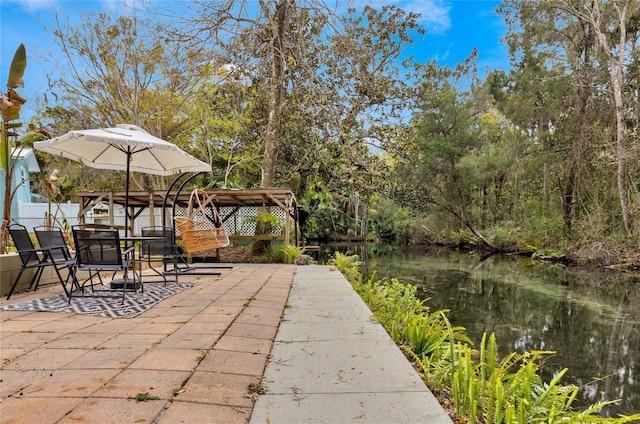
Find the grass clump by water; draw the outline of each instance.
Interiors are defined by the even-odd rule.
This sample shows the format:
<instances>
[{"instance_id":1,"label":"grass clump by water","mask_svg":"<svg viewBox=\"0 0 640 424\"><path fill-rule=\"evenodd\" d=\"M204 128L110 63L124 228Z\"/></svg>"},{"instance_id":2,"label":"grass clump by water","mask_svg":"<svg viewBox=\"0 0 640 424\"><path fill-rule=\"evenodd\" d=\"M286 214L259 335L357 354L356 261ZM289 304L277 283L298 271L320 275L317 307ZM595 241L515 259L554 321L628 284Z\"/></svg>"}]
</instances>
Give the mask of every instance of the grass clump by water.
<instances>
[{"instance_id":1,"label":"grass clump by water","mask_svg":"<svg viewBox=\"0 0 640 424\"><path fill-rule=\"evenodd\" d=\"M336 267L347 279L351 284L356 285L361 283L362 277L362 262L359 261L357 255L352 255L350 256L344 255L339 252L335 252L335 255L329 259L328 264Z\"/></svg>"},{"instance_id":2,"label":"grass clump by water","mask_svg":"<svg viewBox=\"0 0 640 424\"><path fill-rule=\"evenodd\" d=\"M582 411L573 410L572 405L580 389L573 385L562 385L560 381L567 370L560 371L550 382L546 382L538 375L540 360L556 352L536 351L524 353L511 353L502 359L498 358L495 334L484 334L478 350L474 348L473 343L466 335L463 327L453 326L448 319L446 310L432 311L425 301L416 298L416 286L401 283L396 278L389 281L376 281L373 275L366 283L362 282L361 265L356 256L345 256L337 253L330 263L340 270L367 304L375 317L384 327L395 342L415 364L425 381L446 409L453 411L460 422L473 423L519 424L538 423L624 423L640 421L640 414L626 417L606 418L596 414L601 408L616 401L605 401L594 404Z\"/></svg>"}]
</instances>

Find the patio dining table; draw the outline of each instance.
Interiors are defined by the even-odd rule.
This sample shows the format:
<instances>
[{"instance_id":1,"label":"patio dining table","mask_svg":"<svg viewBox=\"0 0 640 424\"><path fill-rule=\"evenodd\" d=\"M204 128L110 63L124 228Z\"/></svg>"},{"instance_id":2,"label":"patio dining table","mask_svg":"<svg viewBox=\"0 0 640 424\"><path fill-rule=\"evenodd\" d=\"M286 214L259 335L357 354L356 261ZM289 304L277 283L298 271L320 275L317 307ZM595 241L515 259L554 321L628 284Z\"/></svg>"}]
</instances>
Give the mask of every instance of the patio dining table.
<instances>
[{"instance_id":1,"label":"patio dining table","mask_svg":"<svg viewBox=\"0 0 640 424\"><path fill-rule=\"evenodd\" d=\"M163 237L155 236L147 236L133 235L131 236L119 237L120 241L124 242L126 249L137 244L140 250L138 254L142 253L142 242L147 241L161 241L165 239ZM138 288L137 284L141 284L139 285L142 286L142 269L140 268L139 274L136 269L136 263L135 259L132 263L133 267L133 276L134 282L136 289ZM124 284L124 278L113 278L110 283L110 289L121 289Z\"/></svg>"}]
</instances>

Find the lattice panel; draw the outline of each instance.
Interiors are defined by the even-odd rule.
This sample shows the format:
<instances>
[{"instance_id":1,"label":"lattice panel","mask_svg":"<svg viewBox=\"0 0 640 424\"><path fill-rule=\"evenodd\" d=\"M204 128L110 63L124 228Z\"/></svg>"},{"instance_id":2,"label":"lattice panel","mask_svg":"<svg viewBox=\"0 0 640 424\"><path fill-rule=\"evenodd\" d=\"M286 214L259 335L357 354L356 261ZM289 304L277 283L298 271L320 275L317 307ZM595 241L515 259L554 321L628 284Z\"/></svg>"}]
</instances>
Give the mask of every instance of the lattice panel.
<instances>
[{"instance_id":1,"label":"lattice panel","mask_svg":"<svg viewBox=\"0 0 640 424\"><path fill-rule=\"evenodd\" d=\"M242 207L238 209L230 207L221 207L218 212L224 221L225 217L224 226L228 235L251 236L255 235L256 225L256 220L260 212L260 207ZM284 229L286 217L285 211L279 208L271 208L271 214L275 215L280 223L280 226L272 226L270 235L275 236L280 236L284 235ZM176 216L184 216L181 210L176 209ZM207 221L206 227L212 228L216 225ZM193 218L200 219L203 217L199 214ZM227 218L232 213L234 214ZM233 213L234 210L237 212Z\"/></svg>"}]
</instances>

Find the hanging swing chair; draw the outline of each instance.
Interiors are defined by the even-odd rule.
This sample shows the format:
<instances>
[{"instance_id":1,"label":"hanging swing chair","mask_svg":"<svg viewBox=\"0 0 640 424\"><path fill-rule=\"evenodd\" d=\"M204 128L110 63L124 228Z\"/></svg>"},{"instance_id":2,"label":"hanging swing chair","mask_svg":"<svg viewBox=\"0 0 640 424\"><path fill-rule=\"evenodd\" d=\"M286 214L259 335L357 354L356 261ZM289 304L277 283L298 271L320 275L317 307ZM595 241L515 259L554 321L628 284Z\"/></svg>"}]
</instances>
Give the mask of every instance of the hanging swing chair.
<instances>
[{"instance_id":1,"label":"hanging swing chair","mask_svg":"<svg viewBox=\"0 0 640 424\"><path fill-rule=\"evenodd\" d=\"M228 246L229 244L229 238L217 208L214 203L212 197L205 191L201 189L194 189L191 194L185 216L176 216L174 219L184 245L185 250L189 253L193 253L209 251Z\"/></svg>"}]
</instances>

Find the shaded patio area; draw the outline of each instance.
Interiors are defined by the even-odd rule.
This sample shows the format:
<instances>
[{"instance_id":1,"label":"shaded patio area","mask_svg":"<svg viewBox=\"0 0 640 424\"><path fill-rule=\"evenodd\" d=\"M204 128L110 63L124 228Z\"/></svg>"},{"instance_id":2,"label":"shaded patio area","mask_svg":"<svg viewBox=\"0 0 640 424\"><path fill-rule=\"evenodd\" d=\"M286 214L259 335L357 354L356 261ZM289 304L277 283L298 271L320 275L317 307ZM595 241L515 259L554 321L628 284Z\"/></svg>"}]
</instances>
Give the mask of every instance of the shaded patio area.
<instances>
[{"instance_id":1,"label":"shaded patio area","mask_svg":"<svg viewBox=\"0 0 640 424\"><path fill-rule=\"evenodd\" d=\"M298 217L298 206L296 198L291 190L282 188L272 189L243 189L239 190L223 189L207 189L206 191L213 199L220 213L224 226L232 241L240 242L245 241L264 240L281 241L286 244L298 245L300 235ZM79 218L81 223L85 222L87 213L100 203L107 207L106 219L110 225L114 225L114 206L128 206L130 220L129 225L130 229L134 228L135 219L139 217L143 211L148 210L152 226L159 225L173 226L173 216L183 216L189 202L191 190L177 190L165 191L160 190L148 192L127 192L93 191L81 191L76 193L80 207ZM271 234L255 236L255 218L265 209L277 218L281 226L272 226ZM163 218L156 222L157 210Z\"/></svg>"}]
</instances>

